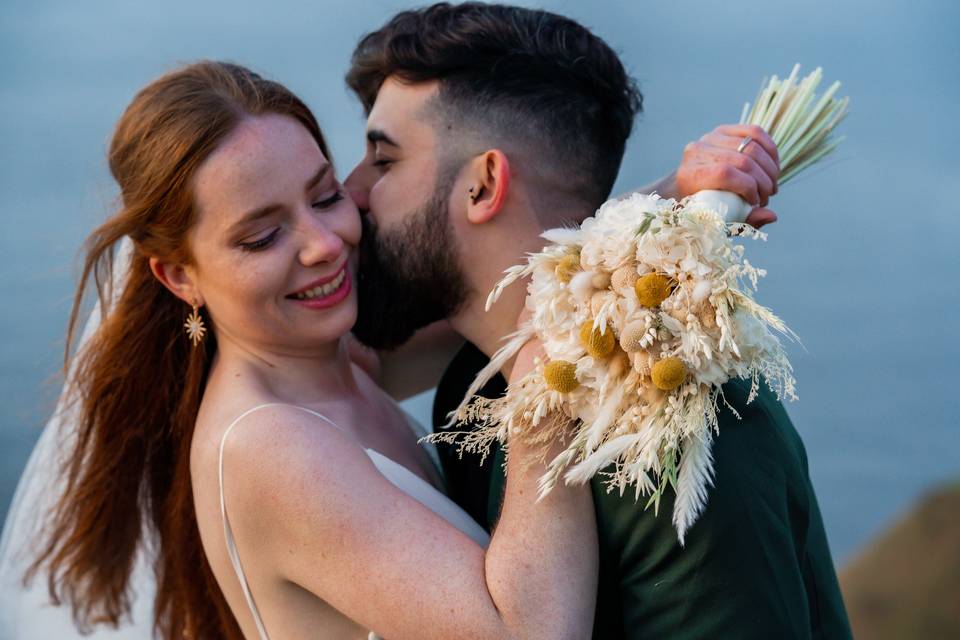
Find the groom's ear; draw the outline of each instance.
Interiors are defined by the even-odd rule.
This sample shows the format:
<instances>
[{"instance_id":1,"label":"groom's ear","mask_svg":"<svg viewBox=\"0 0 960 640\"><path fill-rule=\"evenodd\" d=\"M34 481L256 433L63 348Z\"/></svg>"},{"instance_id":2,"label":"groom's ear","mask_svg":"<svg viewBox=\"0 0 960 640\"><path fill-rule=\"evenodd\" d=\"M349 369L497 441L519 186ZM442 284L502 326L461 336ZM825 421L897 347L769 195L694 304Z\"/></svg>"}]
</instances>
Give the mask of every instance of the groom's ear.
<instances>
[{"instance_id":1,"label":"groom's ear","mask_svg":"<svg viewBox=\"0 0 960 640\"><path fill-rule=\"evenodd\" d=\"M502 151L495 149L486 151L471 162L469 170L470 176L470 189L467 194L467 219L474 224L482 224L490 221L502 211L510 186L510 168L508 159Z\"/></svg>"}]
</instances>

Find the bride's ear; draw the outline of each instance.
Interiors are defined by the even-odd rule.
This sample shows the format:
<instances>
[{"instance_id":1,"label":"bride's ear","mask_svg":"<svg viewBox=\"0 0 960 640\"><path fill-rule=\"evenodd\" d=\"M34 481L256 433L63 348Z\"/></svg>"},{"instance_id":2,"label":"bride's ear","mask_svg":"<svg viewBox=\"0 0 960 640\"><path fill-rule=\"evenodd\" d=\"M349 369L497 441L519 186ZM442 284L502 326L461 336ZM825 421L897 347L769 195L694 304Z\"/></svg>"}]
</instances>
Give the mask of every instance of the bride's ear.
<instances>
[{"instance_id":1,"label":"bride's ear","mask_svg":"<svg viewBox=\"0 0 960 640\"><path fill-rule=\"evenodd\" d=\"M149 260L150 269L158 281L180 299L191 305L203 306L204 302L202 297L197 289L194 279L188 269L182 265L164 261L152 256Z\"/></svg>"},{"instance_id":2,"label":"bride's ear","mask_svg":"<svg viewBox=\"0 0 960 640\"><path fill-rule=\"evenodd\" d=\"M496 149L485 152L473 160L470 167L470 187L467 194L467 219L474 224L482 224L491 220L502 211L510 186L510 168L508 159L502 151Z\"/></svg>"}]
</instances>

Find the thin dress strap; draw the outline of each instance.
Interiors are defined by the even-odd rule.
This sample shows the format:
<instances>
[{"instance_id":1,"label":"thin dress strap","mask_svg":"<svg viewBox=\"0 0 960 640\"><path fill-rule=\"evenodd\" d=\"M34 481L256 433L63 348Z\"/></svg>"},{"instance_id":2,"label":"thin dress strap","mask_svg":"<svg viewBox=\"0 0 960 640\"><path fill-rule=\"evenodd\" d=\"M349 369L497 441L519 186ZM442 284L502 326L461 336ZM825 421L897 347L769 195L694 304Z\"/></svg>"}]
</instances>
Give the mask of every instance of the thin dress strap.
<instances>
[{"instance_id":1,"label":"thin dress strap","mask_svg":"<svg viewBox=\"0 0 960 640\"><path fill-rule=\"evenodd\" d=\"M225 431L222 437L219 450L219 482L220 504L226 544L229 557L258 630L261 640L269 640L269 636L253 597L240 561L239 555L227 514L224 495L224 466L223 455L224 447L227 437L233 428L244 418L255 411L267 407L280 406L296 408L323 420L339 430L343 430L339 426L321 414L300 406L281 403L266 403L254 407L244 412L233 421Z\"/></svg>"}]
</instances>

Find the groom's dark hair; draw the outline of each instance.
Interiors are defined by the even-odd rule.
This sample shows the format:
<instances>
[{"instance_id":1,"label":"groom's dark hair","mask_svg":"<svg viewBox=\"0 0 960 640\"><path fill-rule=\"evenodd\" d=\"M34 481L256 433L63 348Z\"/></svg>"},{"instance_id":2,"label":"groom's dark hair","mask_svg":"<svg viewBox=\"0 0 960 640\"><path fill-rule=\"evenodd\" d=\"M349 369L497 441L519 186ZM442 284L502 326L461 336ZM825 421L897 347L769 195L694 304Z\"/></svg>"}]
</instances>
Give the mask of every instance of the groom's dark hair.
<instances>
[{"instance_id":1,"label":"groom's dark hair","mask_svg":"<svg viewBox=\"0 0 960 640\"><path fill-rule=\"evenodd\" d=\"M594 207L602 203L612 190L636 113L642 110L642 96L612 48L576 21L549 12L510 6L472 3L453 5L443 3L397 14L380 29L365 36L355 49L346 81L369 113L384 80L391 76L413 83L438 80L438 109L444 121L470 125L544 150L538 161L557 167L573 194Z\"/></svg>"}]
</instances>

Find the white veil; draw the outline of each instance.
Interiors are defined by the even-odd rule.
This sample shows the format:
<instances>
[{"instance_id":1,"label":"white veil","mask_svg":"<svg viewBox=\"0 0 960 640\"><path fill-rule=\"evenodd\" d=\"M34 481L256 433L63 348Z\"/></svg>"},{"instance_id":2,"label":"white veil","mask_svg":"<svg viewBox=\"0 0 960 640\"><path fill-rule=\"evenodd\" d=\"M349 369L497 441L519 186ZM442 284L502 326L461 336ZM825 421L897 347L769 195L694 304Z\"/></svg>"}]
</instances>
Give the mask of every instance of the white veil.
<instances>
[{"instance_id":1,"label":"white veil","mask_svg":"<svg viewBox=\"0 0 960 640\"><path fill-rule=\"evenodd\" d=\"M32 453L15 492L0 539L0 638L21 640L78 639L144 640L152 637L153 607L155 588L150 552L141 545L131 578L131 616L116 629L100 625L91 634L82 636L73 623L70 606L55 607L50 602L45 574L39 574L28 587L23 585L24 572L36 556L44 537L41 530L47 516L62 492L62 479L59 475L63 455L71 450L76 428L76 404L68 401L75 391L70 382L73 374L69 372L55 410L45 427ZM119 295L132 251L132 241L124 239L113 263L112 288L114 295ZM101 323L101 308L98 302L84 328L78 348L83 346Z\"/></svg>"}]
</instances>

